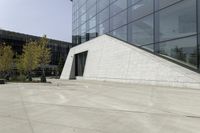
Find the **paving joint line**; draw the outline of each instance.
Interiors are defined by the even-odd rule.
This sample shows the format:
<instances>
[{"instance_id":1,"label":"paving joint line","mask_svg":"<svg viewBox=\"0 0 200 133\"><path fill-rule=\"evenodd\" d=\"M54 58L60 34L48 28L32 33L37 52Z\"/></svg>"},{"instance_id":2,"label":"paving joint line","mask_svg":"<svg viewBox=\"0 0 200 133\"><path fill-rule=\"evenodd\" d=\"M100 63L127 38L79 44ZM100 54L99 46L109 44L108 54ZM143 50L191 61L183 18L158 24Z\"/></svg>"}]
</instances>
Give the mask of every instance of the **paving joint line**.
<instances>
[{"instance_id":1,"label":"paving joint line","mask_svg":"<svg viewBox=\"0 0 200 133\"><path fill-rule=\"evenodd\" d=\"M98 110L104 111L119 112L128 113L143 114L158 115L162 116L166 116L181 117L185 117L196 118L200 118L200 116L185 115L181 115L166 111L164 112L166 113L155 113L151 112L139 111L131 111L127 110L113 109L102 108L90 107L83 106L67 105L52 104L48 103L40 103L26 102L25 100L25 103L38 104L43 105L47 105L51 106L49 105L63 107L68 107L79 108L83 109Z\"/></svg>"},{"instance_id":2,"label":"paving joint line","mask_svg":"<svg viewBox=\"0 0 200 133\"><path fill-rule=\"evenodd\" d=\"M32 126L31 121L28 115L28 112L25 105L23 97L21 91L21 87L19 85L18 89L21 99L22 104L24 108L24 109L27 119L29 125L32 133L34 133L34 130Z\"/></svg>"}]
</instances>

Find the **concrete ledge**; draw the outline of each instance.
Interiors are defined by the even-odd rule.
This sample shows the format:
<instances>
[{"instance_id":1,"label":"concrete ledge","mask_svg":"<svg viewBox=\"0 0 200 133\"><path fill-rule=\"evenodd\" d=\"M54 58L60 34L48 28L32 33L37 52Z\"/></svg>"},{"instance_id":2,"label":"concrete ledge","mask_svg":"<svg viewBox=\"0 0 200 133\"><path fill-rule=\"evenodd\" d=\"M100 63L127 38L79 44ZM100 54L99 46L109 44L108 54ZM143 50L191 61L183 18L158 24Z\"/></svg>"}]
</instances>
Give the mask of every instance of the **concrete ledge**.
<instances>
[{"instance_id":1,"label":"concrete ledge","mask_svg":"<svg viewBox=\"0 0 200 133\"><path fill-rule=\"evenodd\" d=\"M122 79L106 78L104 76L104 78L84 77L80 77L82 78L77 78L77 80L89 80L104 81L111 82L128 83L142 85L149 85L156 86L173 87L186 88L199 89L200 91L200 83L198 82L178 82L162 81L151 80L137 79Z\"/></svg>"},{"instance_id":2,"label":"concrete ledge","mask_svg":"<svg viewBox=\"0 0 200 133\"><path fill-rule=\"evenodd\" d=\"M76 80L83 80L85 79L81 76L76 76Z\"/></svg>"}]
</instances>

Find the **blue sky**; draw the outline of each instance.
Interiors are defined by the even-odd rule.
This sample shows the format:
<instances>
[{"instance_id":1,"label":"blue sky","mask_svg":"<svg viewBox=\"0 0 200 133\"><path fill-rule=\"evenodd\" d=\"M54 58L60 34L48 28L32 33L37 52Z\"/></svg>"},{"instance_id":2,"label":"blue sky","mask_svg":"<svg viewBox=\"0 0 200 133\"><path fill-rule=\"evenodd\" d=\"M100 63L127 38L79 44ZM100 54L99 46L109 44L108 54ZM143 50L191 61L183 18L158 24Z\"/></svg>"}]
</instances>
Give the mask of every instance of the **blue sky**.
<instances>
[{"instance_id":1,"label":"blue sky","mask_svg":"<svg viewBox=\"0 0 200 133\"><path fill-rule=\"evenodd\" d=\"M71 31L72 20L71 15L72 17L72 3L68 0L0 0L0 28L7 30L34 35L41 36L44 34L46 34L48 38L49 38L66 41L71 42L71 36L72 29Z\"/></svg>"}]
</instances>

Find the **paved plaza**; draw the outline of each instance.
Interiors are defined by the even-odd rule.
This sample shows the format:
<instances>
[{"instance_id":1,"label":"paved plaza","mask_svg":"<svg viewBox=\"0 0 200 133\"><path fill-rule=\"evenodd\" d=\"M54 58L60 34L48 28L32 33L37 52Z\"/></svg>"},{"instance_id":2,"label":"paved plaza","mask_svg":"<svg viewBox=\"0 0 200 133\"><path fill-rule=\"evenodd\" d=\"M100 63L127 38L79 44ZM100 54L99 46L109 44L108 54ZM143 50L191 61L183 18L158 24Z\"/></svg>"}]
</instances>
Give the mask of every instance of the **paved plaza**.
<instances>
[{"instance_id":1,"label":"paved plaza","mask_svg":"<svg viewBox=\"0 0 200 133\"><path fill-rule=\"evenodd\" d=\"M200 89L173 88L165 87L138 85L107 82L89 81L74 81L52 80L52 83L45 84L29 83L9 83L5 85L0 85L0 133L200 133Z\"/></svg>"}]
</instances>

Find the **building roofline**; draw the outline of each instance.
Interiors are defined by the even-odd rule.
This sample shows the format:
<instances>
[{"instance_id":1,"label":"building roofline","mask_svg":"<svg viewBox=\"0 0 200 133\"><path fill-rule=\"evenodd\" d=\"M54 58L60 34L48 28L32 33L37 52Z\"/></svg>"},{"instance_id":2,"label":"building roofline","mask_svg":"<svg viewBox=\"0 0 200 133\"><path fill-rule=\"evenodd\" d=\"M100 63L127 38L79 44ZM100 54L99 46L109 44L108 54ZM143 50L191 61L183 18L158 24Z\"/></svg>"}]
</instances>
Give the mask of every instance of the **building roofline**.
<instances>
[{"instance_id":1,"label":"building roofline","mask_svg":"<svg viewBox=\"0 0 200 133\"><path fill-rule=\"evenodd\" d=\"M41 36L37 36L23 33L16 32L3 29L0 29L0 36L2 33L2 36L4 32L5 33L9 36L10 34L10 36L17 35L15 36L20 38L20 36L24 36L25 37L26 36L28 38L34 38L38 39L42 37ZM48 38L46 38L50 41L55 41L65 43L69 43L71 42L67 42L65 41L59 40Z\"/></svg>"}]
</instances>

